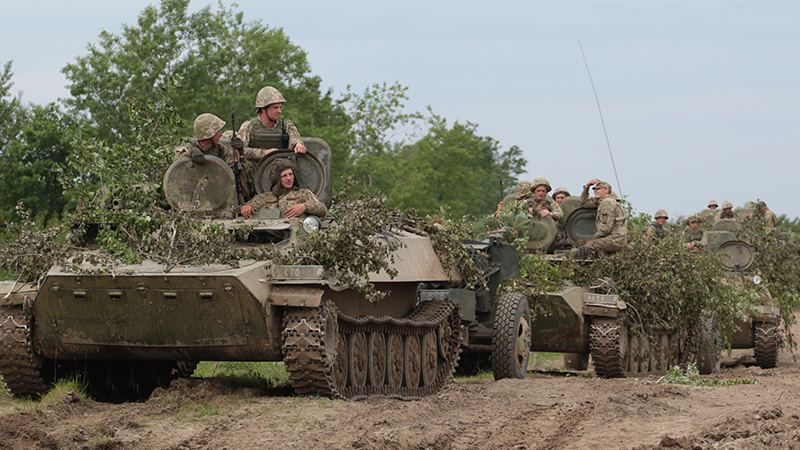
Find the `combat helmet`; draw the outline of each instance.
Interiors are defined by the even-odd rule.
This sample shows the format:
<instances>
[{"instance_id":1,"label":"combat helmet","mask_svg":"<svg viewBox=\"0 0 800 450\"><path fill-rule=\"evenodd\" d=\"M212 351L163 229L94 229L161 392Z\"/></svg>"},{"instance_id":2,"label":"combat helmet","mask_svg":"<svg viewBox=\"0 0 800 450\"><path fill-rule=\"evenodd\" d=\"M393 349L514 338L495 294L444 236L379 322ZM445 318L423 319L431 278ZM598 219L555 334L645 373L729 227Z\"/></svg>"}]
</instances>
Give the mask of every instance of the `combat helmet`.
<instances>
[{"instance_id":1,"label":"combat helmet","mask_svg":"<svg viewBox=\"0 0 800 450\"><path fill-rule=\"evenodd\" d=\"M193 125L194 138L199 141L212 138L215 134L224 128L226 122L213 114L209 113L203 113L196 118Z\"/></svg>"},{"instance_id":2,"label":"combat helmet","mask_svg":"<svg viewBox=\"0 0 800 450\"><path fill-rule=\"evenodd\" d=\"M533 182L531 190L535 190L537 187L541 186L545 186L547 192L550 192L552 188L551 187L548 180L544 177L536 177Z\"/></svg>"},{"instance_id":3,"label":"combat helmet","mask_svg":"<svg viewBox=\"0 0 800 450\"><path fill-rule=\"evenodd\" d=\"M733 204L729 201L724 201L722 205L722 209L731 209L733 208Z\"/></svg>"},{"instance_id":4,"label":"combat helmet","mask_svg":"<svg viewBox=\"0 0 800 450\"><path fill-rule=\"evenodd\" d=\"M654 218L657 219L661 217L668 219L669 217L668 213L663 209L659 209L655 214Z\"/></svg>"},{"instance_id":5,"label":"combat helmet","mask_svg":"<svg viewBox=\"0 0 800 450\"><path fill-rule=\"evenodd\" d=\"M552 196L554 198L559 194L563 194L568 197L570 194L566 187L558 187L553 191Z\"/></svg>"},{"instance_id":6,"label":"combat helmet","mask_svg":"<svg viewBox=\"0 0 800 450\"><path fill-rule=\"evenodd\" d=\"M712 199L711 201L710 199L707 205L708 208L714 207L718 207L719 206L716 200Z\"/></svg>"},{"instance_id":7,"label":"combat helmet","mask_svg":"<svg viewBox=\"0 0 800 450\"><path fill-rule=\"evenodd\" d=\"M280 92L275 88L271 86L264 87L258 92L255 103L255 108L263 108L276 103L285 103L286 101Z\"/></svg>"},{"instance_id":8,"label":"combat helmet","mask_svg":"<svg viewBox=\"0 0 800 450\"><path fill-rule=\"evenodd\" d=\"M527 181L520 181L514 189L513 194L516 199L522 199L530 195L532 190L532 186L531 182Z\"/></svg>"}]
</instances>

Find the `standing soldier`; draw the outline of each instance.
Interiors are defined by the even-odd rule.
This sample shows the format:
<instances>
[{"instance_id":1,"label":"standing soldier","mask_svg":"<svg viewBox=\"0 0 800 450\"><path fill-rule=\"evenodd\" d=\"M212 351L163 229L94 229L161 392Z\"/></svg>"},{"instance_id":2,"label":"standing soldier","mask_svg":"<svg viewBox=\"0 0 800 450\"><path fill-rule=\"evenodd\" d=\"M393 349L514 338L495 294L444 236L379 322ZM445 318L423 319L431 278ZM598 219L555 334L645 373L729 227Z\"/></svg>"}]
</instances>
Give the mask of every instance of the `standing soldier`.
<instances>
[{"instance_id":1,"label":"standing soldier","mask_svg":"<svg viewBox=\"0 0 800 450\"><path fill-rule=\"evenodd\" d=\"M302 154L307 151L296 126L290 121L282 118L283 105L286 101L280 92L275 87L267 86L259 91L256 98L255 105L257 116L243 123L239 129L238 136L245 142L244 151L246 158L253 160L260 160L268 154L280 149L291 149Z\"/></svg>"},{"instance_id":2,"label":"standing soldier","mask_svg":"<svg viewBox=\"0 0 800 450\"><path fill-rule=\"evenodd\" d=\"M627 245L628 231L626 222L628 217L619 203L615 194L611 192L611 187L609 183L597 179L593 179L584 184L581 196L581 206L597 207L596 222L596 231L593 239L588 241L585 245L573 250L580 256L587 256L590 249L606 253L613 253L623 250ZM594 198L589 198L588 190L593 186Z\"/></svg>"},{"instance_id":3,"label":"standing soldier","mask_svg":"<svg viewBox=\"0 0 800 450\"><path fill-rule=\"evenodd\" d=\"M668 236L671 231L666 223L668 219L668 215L666 211L660 208L655 215L655 221L646 227L644 234L645 240L651 243L664 238Z\"/></svg>"},{"instance_id":4,"label":"standing soldier","mask_svg":"<svg viewBox=\"0 0 800 450\"><path fill-rule=\"evenodd\" d=\"M700 219L696 216L693 215L688 218L688 224L684 231L684 238L687 249L697 249L706 247L707 243L707 239L704 231L700 229Z\"/></svg>"},{"instance_id":5,"label":"standing soldier","mask_svg":"<svg viewBox=\"0 0 800 450\"><path fill-rule=\"evenodd\" d=\"M533 197L528 199L528 212L533 215L536 214L541 217L551 216L557 222L562 216L562 211L558 203L557 203L546 194L552 189L547 179L543 177L538 177L534 180L532 188L533 192Z\"/></svg>"}]
</instances>

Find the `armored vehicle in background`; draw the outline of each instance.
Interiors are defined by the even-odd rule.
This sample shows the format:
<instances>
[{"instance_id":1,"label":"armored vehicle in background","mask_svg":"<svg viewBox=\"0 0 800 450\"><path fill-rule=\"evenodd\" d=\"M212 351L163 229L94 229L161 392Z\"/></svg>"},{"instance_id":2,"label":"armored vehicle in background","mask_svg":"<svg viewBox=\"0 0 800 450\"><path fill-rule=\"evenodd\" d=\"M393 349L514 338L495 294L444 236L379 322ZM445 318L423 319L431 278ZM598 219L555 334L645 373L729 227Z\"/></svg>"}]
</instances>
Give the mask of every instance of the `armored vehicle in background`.
<instances>
[{"instance_id":1,"label":"armored vehicle in background","mask_svg":"<svg viewBox=\"0 0 800 450\"><path fill-rule=\"evenodd\" d=\"M389 294L382 302L372 303L356 290L339 284L322 266L275 265L270 261L242 260L236 265L178 265L170 268L148 261L101 271L87 265L77 272L53 266L38 291L29 287L16 288L4 299L0 369L10 391L17 397L43 393L57 376L77 373L86 378L93 393L129 397L145 397L155 386L165 386L177 372L190 372L194 361L284 361L295 392L353 399L377 395L411 398L429 395L448 383L458 360L461 341L461 310L469 316L484 308L485 293L465 288L458 272L445 269L427 236L394 229L374 238L395 240L403 244L393 253L394 278L382 272L370 274L369 281ZM174 209L210 218L237 207L232 173L226 163L209 156L205 165L195 166L187 159L175 161L164 176L164 193ZM287 249L310 233L324 233L326 223L315 217L284 219L280 210L263 209L253 219L209 219L231 230L245 230L257 238L236 244L245 248L265 244ZM258 169L256 186L263 192L270 188L264 177L278 156L296 158L297 180L327 204L330 200L330 148L323 140L304 139L309 153L300 156L284 150L269 156ZM474 243L475 251L486 255L487 262L498 244ZM487 277L495 284L510 272L487 266Z\"/></svg>"}]
</instances>

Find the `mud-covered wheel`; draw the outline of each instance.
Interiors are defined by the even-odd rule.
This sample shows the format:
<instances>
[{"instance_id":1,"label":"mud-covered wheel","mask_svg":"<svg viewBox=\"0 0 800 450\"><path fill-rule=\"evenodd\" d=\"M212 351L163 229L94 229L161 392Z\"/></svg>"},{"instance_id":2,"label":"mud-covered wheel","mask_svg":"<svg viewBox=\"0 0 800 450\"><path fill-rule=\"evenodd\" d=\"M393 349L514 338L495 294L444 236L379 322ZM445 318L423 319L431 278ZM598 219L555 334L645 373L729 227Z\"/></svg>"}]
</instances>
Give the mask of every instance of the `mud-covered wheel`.
<instances>
[{"instance_id":1,"label":"mud-covered wheel","mask_svg":"<svg viewBox=\"0 0 800 450\"><path fill-rule=\"evenodd\" d=\"M389 334L387 341L387 369L386 373L387 379L387 383L390 387L395 388L402 386L404 365L403 366L404 354L404 344L401 336L394 334Z\"/></svg>"},{"instance_id":2,"label":"mud-covered wheel","mask_svg":"<svg viewBox=\"0 0 800 450\"><path fill-rule=\"evenodd\" d=\"M366 385L367 377L367 341L363 332L356 332L350 336L348 344L348 355L347 355L350 384L355 387L362 387Z\"/></svg>"},{"instance_id":3,"label":"mud-covered wheel","mask_svg":"<svg viewBox=\"0 0 800 450\"><path fill-rule=\"evenodd\" d=\"M367 344L368 352L368 378L370 386L383 386L385 381L385 375L387 363L386 340L382 332L372 332L369 336Z\"/></svg>"},{"instance_id":4,"label":"mud-covered wheel","mask_svg":"<svg viewBox=\"0 0 800 450\"><path fill-rule=\"evenodd\" d=\"M436 377L438 369L438 362L437 339L434 333L427 333L422 338L422 362L422 381L423 385L428 386L433 383Z\"/></svg>"},{"instance_id":5,"label":"mud-covered wheel","mask_svg":"<svg viewBox=\"0 0 800 450\"><path fill-rule=\"evenodd\" d=\"M406 336L404 342L404 358L403 362L404 366L404 374L405 386L411 388L416 388L420 386L421 364L421 352L419 336L413 335L409 336Z\"/></svg>"},{"instance_id":6,"label":"mud-covered wheel","mask_svg":"<svg viewBox=\"0 0 800 450\"><path fill-rule=\"evenodd\" d=\"M611 378L618 378L626 376L628 353L628 334L626 328L618 318L608 318L592 317L590 325L590 350L596 376Z\"/></svg>"},{"instance_id":7,"label":"mud-covered wheel","mask_svg":"<svg viewBox=\"0 0 800 450\"><path fill-rule=\"evenodd\" d=\"M497 300L493 328L493 337L491 354L493 374L495 379L512 378L524 378L527 370L531 344L531 331L530 308L526 296L517 292L511 292L503 295Z\"/></svg>"},{"instance_id":8,"label":"mud-covered wheel","mask_svg":"<svg viewBox=\"0 0 800 450\"><path fill-rule=\"evenodd\" d=\"M779 324L775 323L757 321L753 324L755 355L756 361L759 367L765 369L777 367L778 363L778 355L781 342Z\"/></svg>"},{"instance_id":9,"label":"mud-covered wheel","mask_svg":"<svg viewBox=\"0 0 800 450\"><path fill-rule=\"evenodd\" d=\"M563 360L564 368L568 370L575 370L580 371L587 370L589 361L589 353L564 353L562 356Z\"/></svg>"},{"instance_id":10,"label":"mud-covered wheel","mask_svg":"<svg viewBox=\"0 0 800 450\"><path fill-rule=\"evenodd\" d=\"M340 331L337 334L336 352L334 358L333 374L335 387L341 392L347 386L348 368L348 363L347 352L348 348L345 334Z\"/></svg>"},{"instance_id":11,"label":"mud-covered wheel","mask_svg":"<svg viewBox=\"0 0 800 450\"><path fill-rule=\"evenodd\" d=\"M697 340L696 359L697 370L701 374L706 375L719 372L721 364L720 352L722 348L722 343L719 331L713 318L705 318L701 324L700 333Z\"/></svg>"}]
</instances>

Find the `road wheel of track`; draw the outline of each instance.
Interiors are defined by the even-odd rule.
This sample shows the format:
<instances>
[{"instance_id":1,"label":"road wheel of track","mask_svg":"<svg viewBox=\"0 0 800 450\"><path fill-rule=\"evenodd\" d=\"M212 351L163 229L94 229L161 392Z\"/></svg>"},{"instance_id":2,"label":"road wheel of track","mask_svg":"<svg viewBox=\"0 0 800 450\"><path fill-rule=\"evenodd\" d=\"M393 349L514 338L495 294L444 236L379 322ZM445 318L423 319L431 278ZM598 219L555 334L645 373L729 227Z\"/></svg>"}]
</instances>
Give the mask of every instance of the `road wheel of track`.
<instances>
[{"instance_id":1,"label":"road wheel of track","mask_svg":"<svg viewBox=\"0 0 800 450\"><path fill-rule=\"evenodd\" d=\"M387 341L387 369L386 373L387 377L387 384L391 387L396 388L402 385L404 367L403 363L404 359L404 344L401 336L394 334L389 334Z\"/></svg>"},{"instance_id":2,"label":"road wheel of track","mask_svg":"<svg viewBox=\"0 0 800 450\"><path fill-rule=\"evenodd\" d=\"M415 335L406 336L404 344L404 361L403 359L405 386L411 388L416 388L420 385L421 365L421 354L419 337Z\"/></svg>"},{"instance_id":3,"label":"road wheel of track","mask_svg":"<svg viewBox=\"0 0 800 450\"><path fill-rule=\"evenodd\" d=\"M755 357L759 367L765 369L777 367L778 363L778 356L780 345L780 331L778 323L773 323L757 321L753 323L754 331L754 347Z\"/></svg>"},{"instance_id":4,"label":"road wheel of track","mask_svg":"<svg viewBox=\"0 0 800 450\"><path fill-rule=\"evenodd\" d=\"M355 387L362 387L366 385L367 377L367 367L368 362L367 351L367 341L363 332L356 332L350 336L348 344L348 369L351 385Z\"/></svg>"},{"instance_id":5,"label":"road wheel of track","mask_svg":"<svg viewBox=\"0 0 800 450\"><path fill-rule=\"evenodd\" d=\"M436 377L438 369L438 362L437 339L434 333L427 333L422 338L422 381L425 386L432 384Z\"/></svg>"},{"instance_id":6,"label":"road wheel of track","mask_svg":"<svg viewBox=\"0 0 800 450\"><path fill-rule=\"evenodd\" d=\"M612 378L625 377L629 358L628 350L629 342L629 336L624 326L618 318L608 318L592 317L590 325L590 343L591 355L596 375L601 377Z\"/></svg>"},{"instance_id":7,"label":"road wheel of track","mask_svg":"<svg viewBox=\"0 0 800 450\"><path fill-rule=\"evenodd\" d=\"M530 308L526 296L517 292L511 292L503 295L497 300L493 328L493 337L491 354L494 379L513 378L524 378L527 370L531 344L531 331Z\"/></svg>"},{"instance_id":8,"label":"road wheel of track","mask_svg":"<svg viewBox=\"0 0 800 450\"><path fill-rule=\"evenodd\" d=\"M348 363L347 352L348 348L347 344L346 335L340 331L337 334L337 338L336 353L334 359L334 363L333 374L335 387L341 392L347 386L348 368Z\"/></svg>"},{"instance_id":9,"label":"road wheel of track","mask_svg":"<svg viewBox=\"0 0 800 450\"><path fill-rule=\"evenodd\" d=\"M371 386L383 386L385 381L385 375L387 363L386 340L382 332L372 332L369 336L367 344L368 352L368 378Z\"/></svg>"}]
</instances>

